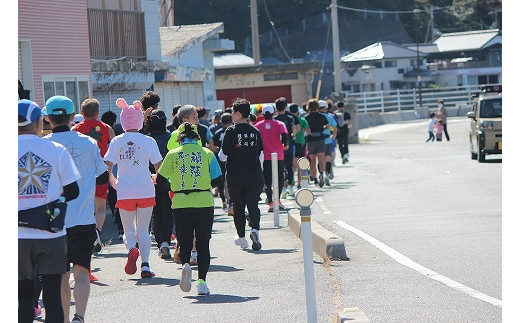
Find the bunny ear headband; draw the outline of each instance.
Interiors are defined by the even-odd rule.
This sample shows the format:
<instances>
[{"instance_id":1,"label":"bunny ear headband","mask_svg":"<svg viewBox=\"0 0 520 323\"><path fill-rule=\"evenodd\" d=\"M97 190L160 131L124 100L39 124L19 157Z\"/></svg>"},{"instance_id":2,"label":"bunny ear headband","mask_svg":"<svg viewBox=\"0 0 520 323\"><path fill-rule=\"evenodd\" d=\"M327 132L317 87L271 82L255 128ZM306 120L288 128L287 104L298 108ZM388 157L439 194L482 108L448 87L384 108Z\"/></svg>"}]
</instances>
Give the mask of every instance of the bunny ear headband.
<instances>
[{"instance_id":1,"label":"bunny ear headband","mask_svg":"<svg viewBox=\"0 0 520 323\"><path fill-rule=\"evenodd\" d=\"M119 97L116 101L116 105L122 109L120 116L120 119L123 130L126 131L131 129L135 129L140 130L143 126L143 118L142 103L139 101L134 101L132 105L128 105L125 99Z\"/></svg>"}]
</instances>

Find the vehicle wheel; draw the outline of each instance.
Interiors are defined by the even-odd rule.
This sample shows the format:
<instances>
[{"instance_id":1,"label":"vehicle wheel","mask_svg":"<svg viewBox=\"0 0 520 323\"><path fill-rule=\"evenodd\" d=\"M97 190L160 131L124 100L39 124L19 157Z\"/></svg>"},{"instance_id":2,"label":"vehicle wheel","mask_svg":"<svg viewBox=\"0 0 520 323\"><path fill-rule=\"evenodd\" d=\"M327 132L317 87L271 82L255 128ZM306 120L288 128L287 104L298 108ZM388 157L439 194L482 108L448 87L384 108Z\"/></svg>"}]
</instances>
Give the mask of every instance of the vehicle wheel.
<instances>
[{"instance_id":1,"label":"vehicle wheel","mask_svg":"<svg viewBox=\"0 0 520 323\"><path fill-rule=\"evenodd\" d=\"M485 154L482 150L480 146L480 142L478 145L478 162L485 162Z\"/></svg>"}]
</instances>

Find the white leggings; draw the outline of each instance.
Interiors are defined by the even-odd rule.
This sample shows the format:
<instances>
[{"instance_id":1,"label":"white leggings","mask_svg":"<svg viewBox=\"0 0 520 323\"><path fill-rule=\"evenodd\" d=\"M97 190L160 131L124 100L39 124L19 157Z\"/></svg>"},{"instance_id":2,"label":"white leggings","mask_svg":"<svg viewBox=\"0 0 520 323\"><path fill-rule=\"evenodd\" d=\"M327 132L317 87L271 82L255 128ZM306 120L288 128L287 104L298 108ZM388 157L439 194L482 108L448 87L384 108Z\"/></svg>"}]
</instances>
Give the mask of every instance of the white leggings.
<instances>
[{"instance_id":1,"label":"white leggings","mask_svg":"<svg viewBox=\"0 0 520 323\"><path fill-rule=\"evenodd\" d=\"M142 262L149 262L149 258L151 247L151 239L148 231L152 213L153 207L149 207L145 208L138 208L134 211L128 211L121 209L119 209L122 224L124 231L124 243L128 250L133 249L138 241L139 245L139 249Z\"/></svg>"}]
</instances>

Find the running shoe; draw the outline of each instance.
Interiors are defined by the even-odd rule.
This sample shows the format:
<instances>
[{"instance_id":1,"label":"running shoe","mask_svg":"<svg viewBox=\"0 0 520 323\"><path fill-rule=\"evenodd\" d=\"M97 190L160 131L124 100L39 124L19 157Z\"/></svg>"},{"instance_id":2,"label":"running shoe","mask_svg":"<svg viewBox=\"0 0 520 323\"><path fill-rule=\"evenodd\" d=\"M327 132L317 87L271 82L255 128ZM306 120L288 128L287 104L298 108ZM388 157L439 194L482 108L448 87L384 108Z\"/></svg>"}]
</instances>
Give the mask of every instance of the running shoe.
<instances>
[{"instance_id":1,"label":"running shoe","mask_svg":"<svg viewBox=\"0 0 520 323\"><path fill-rule=\"evenodd\" d=\"M80 316L76 314L75 314L73 319L72 319L71 323L84 323L85 321L84 322L84 317Z\"/></svg>"},{"instance_id":2,"label":"running shoe","mask_svg":"<svg viewBox=\"0 0 520 323\"><path fill-rule=\"evenodd\" d=\"M34 316L35 314L34 318L36 318L40 316L42 312L42 308L40 304L39 304L35 307L34 308Z\"/></svg>"},{"instance_id":3,"label":"running shoe","mask_svg":"<svg viewBox=\"0 0 520 323\"><path fill-rule=\"evenodd\" d=\"M210 293L209 289L205 280L201 279L198 279L196 283L197 289L197 294L200 295L209 295Z\"/></svg>"},{"instance_id":4,"label":"running shoe","mask_svg":"<svg viewBox=\"0 0 520 323\"><path fill-rule=\"evenodd\" d=\"M151 271L150 267L145 263L144 262L141 266L141 278L151 278L155 276L155 273Z\"/></svg>"},{"instance_id":5,"label":"running shoe","mask_svg":"<svg viewBox=\"0 0 520 323\"><path fill-rule=\"evenodd\" d=\"M233 216L234 214L234 212L233 203L229 203L228 209L227 213L228 211L228 216Z\"/></svg>"},{"instance_id":6,"label":"running shoe","mask_svg":"<svg viewBox=\"0 0 520 323\"><path fill-rule=\"evenodd\" d=\"M135 274L137 270L136 262L139 256L139 251L137 248L133 248L128 252L127 262L124 269L126 274L131 275Z\"/></svg>"},{"instance_id":7,"label":"running shoe","mask_svg":"<svg viewBox=\"0 0 520 323\"><path fill-rule=\"evenodd\" d=\"M174 252L173 257L174 262L180 264L179 253L179 248L176 248Z\"/></svg>"},{"instance_id":8,"label":"running shoe","mask_svg":"<svg viewBox=\"0 0 520 323\"><path fill-rule=\"evenodd\" d=\"M325 176L324 182L326 186L330 186L330 182L328 174L327 176Z\"/></svg>"},{"instance_id":9,"label":"running shoe","mask_svg":"<svg viewBox=\"0 0 520 323\"><path fill-rule=\"evenodd\" d=\"M250 237L252 241L252 249L255 250L260 250L261 248L261 244L259 236L259 233L257 229L252 229L250 235ZM247 243L247 240L246 241Z\"/></svg>"},{"instance_id":10,"label":"running shoe","mask_svg":"<svg viewBox=\"0 0 520 323\"><path fill-rule=\"evenodd\" d=\"M283 187L282 192L280 196L281 199L286 199L287 193L286 189L284 188Z\"/></svg>"},{"instance_id":11,"label":"running shoe","mask_svg":"<svg viewBox=\"0 0 520 323\"><path fill-rule=\"evenodd\" d=\"M91 283L94 282L98 281L98 278L90 272L89 273L89 280Z\"/></svg>"},{"instance_id":12,"label":"running shoe","mask_svg":"<svg viewBox=\"0 0 520 323\"><path fill-rule=\"evenodd\" d=\"M274 202L270 202L268 206L268 212L274 212Z\"/></svg>"},{"instance_id":13,"label":"running shoe","mask_svg":"<svg viewBox=\"0 0 520 323\"><path fill-rule=\"evenodd\" d=\"M294 189L293 191L293 186L289 186L287 189L287 195L290 196L295 196Z\"/></svg>"},{"instance_id":14,"label":"running shoe","mask_svg":"<svg viewBox=\"0 0 520 323\"><path fill-rule=\"evenodd\" d=\"M119 230L118 237L119 240L123 240L124 238L124 232L123 230Z\"/></svg>"},{"instance_id":15,"label":"running shoe","mask_svg":"<svg viewBox=\"0 0 520 323\"><path fill-rule=\"evenodd\" d=\"M284 211L287 210L287 206L286 208L279 200L279 209L280 211Z\"/></svg>"},{"instance_id":16,"label":"running shoe","mask_svg":"<svg viewBox=\"0 0 520 323\"><path fill-rule=\"evenodd\" d=\"M192 269L190 265L186 263L186 264L183 265L182 269L180 282L179 284L181 291L185 292L189 292L191 289Z\"/></svg>"},{"instance_id":17,"label":"running shoe","mask_svg":"<svg viewBox=\"0 0 520 323\"><path fill-rule=\"evenodd\" d=\"M328 175L329 175L329 178L332 179L334 178L334 174L333 167L331 167L331 169Z\"/></svg>"},{"instance_id":18,"label":"running shoe","mask_svg":"<svg viewBox=\"0 0 520 323\"><path fill-rule=\"evenodd\" d=\"M323 174L320 174L319 177L319 186L320 188L323 187L324 183Z\"/></svg>"},{"instance_id":19,"label":"running shoe","mask_svg":"<svg viewBox=\"0 0 520 323\"><path fill-rule=\"evenodd\" d=\"M158 253L161 259L167 259L171 257L171 254L169 249L169 245L165 242L164 241L161 245L161 246Z\"/></svg>"},{"instance_id":20,"label":"running shoe","mask_svg":"<svg viewBox=\"0 0 520 323\"><path fill-rule=\"evenodd\" d=\"M197 251L191 251L190 261L189 264L192 265L197 265Z\"/></svg>"},{"instance_id":21,"label":"running shoe","mask_svg":"<svg viewBox=\"0 0 520 323\"><path fill-rule=\"evenodd\" d=\"M247 240L246 241L245 237L239 237L237 234L234 238L235 244L239 246L243 249L247 249L249 246Z\"/></svg>"}]
</instances>

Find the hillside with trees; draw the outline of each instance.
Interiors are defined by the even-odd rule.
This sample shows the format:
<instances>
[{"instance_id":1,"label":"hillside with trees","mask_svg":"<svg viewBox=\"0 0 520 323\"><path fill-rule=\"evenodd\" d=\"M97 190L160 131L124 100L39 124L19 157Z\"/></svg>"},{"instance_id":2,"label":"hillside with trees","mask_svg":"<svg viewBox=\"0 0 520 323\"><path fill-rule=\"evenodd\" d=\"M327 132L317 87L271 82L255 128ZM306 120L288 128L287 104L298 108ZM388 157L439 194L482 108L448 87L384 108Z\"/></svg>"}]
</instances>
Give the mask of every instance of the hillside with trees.
<instances>
[{"instance_id":1,"label":"hillside with trees","mask_svg":"<svg viewBox=\"0 0 520 323\"><path fill-rule=\"evenodd\" d=\"M419 29L419 42L430 42L442 33L447 33L496 28L502 29L502 0L496 0L384 0L337 0L338 10L338 20L346 22L362 19L391 19L398 20L411 40L415 41L415 18ZM224 22L224 34L220 37L234 40L237 52L247 52L246 39L251 36L250 0L190 0L190 1L175 1L175 25L184 25L219 22ZM258 21L260 34L272 31L273 28L290 30L291 26L301 25L301 20L324 13L330 16L330 0L257 0ZM433 33L430 24L431 12L429 8L433 8ZM415 8L421 10L416 18L412 12Z\"/></svg>"}]
</instances>

